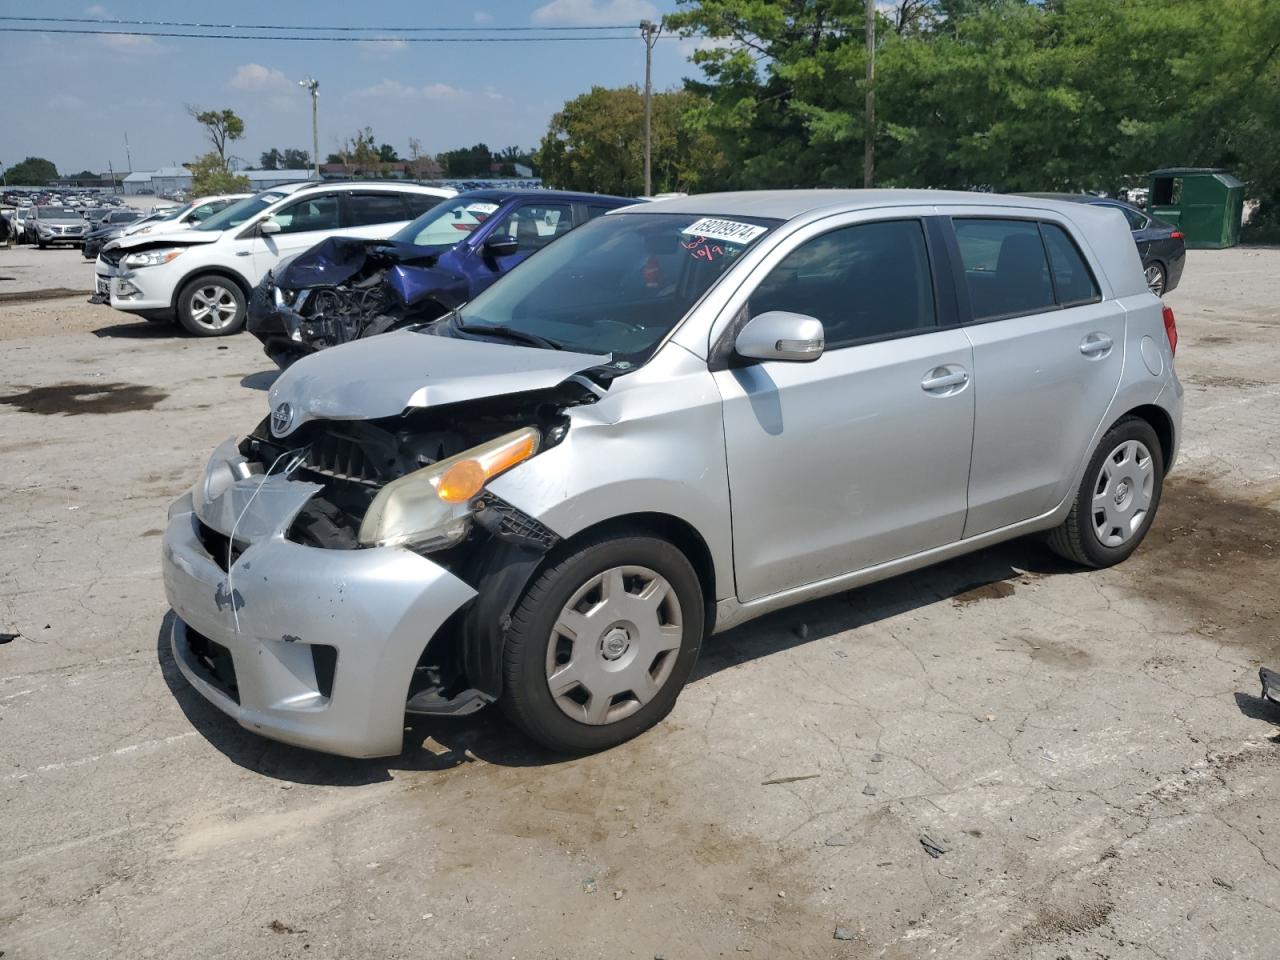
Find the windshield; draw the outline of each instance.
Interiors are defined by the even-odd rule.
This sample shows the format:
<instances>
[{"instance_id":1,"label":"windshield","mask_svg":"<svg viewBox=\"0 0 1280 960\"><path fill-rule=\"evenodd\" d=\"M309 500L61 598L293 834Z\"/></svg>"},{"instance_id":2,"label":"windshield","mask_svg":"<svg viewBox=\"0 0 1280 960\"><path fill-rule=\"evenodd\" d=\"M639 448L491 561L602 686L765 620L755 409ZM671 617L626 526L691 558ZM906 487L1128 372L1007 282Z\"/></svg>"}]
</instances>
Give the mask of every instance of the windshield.
<instances>
[{"instance_id":1,"label":"windshield","mask_svg":"<svg viewBox=\"0 0 1280 960\"><path fill-rule=\"evenodd\" d=\"M37 216L42 219L80 219L80 213L74 209L63 207L46 206L37 208Z\"/></svg>"},{"instance_id":2,"label":"windshield","mask_svg":"<svg viewBox=\"0 0 1280 960\"><path fill-rule=\"evenodd\" d=\"M218 231L232 229L241 225L273 204L284 198L285 194L268 191L239 201L227 207L217 214L205 220L193 229L202 231Z\"/></svg>"},{"instance_id":3,"label":"windshield","mask_svg":"<svg viewBox=\"0 0 1280 960\"><path fill-rule=\"evenodd\" d=\"M506 327L506 337L540 338L566 350L613 355L613 367L622 370L644 362L674 327L742 253L781 221L749 217L716 218L685 214L644 213L601 216L548 245L462 308L454 319L453 329L483 335L482 327Z\"/></svg>"},{"instance_id":4,"label":"windshield","mask_svg":"<svg viewBox=\"0 0 1280 960\"><path fill-rule=\"evenodd\" d=\"M420 246L453 245L477 228L498 209L500 204L491 200L463 196L453 200L443 201L393 235L392 240Z\"/></svg>"}]
</instances>

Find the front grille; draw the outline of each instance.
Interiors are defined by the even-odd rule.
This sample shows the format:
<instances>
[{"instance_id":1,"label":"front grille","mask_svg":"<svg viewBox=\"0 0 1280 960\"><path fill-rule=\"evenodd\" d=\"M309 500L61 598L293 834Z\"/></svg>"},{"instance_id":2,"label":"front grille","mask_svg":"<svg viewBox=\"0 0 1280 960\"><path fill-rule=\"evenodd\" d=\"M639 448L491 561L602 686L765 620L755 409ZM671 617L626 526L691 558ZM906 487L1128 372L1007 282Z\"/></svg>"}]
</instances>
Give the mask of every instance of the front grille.
<instances>
[{"instance_id":1,"label":"front grille","mask_svg":"<svg viewBox=\"0 0 1280 960\"><path fill-rule=\"evenodd\" d=\"M378 470L369 460L361 446L349 437L327 432L319 435L312 442L306 461L307 470L337 479L363 484L372 487L381 486Z\"/></svg>"},{"instance_id":2,"label":"front grille","mask_svg":"<svg viewBox=\"0 0 1280 960\"><path fill-rule=\"evenodd\" d=\"M188 626L186 630L187 644L196 666L203 679L228 696L238 705L240 701L234 663L228 649L193 630Z\"/></svg>"}]
</instances>

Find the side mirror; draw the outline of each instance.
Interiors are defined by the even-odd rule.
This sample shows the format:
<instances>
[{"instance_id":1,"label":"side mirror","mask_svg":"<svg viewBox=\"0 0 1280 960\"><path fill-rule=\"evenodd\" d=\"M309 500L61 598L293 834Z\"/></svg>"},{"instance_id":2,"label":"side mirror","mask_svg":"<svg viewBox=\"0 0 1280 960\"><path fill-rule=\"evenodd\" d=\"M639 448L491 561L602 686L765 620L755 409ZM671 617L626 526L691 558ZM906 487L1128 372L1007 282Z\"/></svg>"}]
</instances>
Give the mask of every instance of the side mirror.
<instances>
[{"instance_id":1,"label":"side mirror","mask_svg":"<svg viewBox=\"0 0 1280 960\"><path fill-rule=\"evenodd\" d=\"M823 326L820 320L806 315L782 311L770 311L751 318L735 338L735 350L739 356L752 359L809 362L817 359L823 354L825 338Z\"/></svg>"},{"instance_id":2,"label":"side mirror","mask_svg":"<svg viewBox=\"0 0 1280 960\"><path fill-rule=\"evenodd\" d=\"M259 224L258 231L260 235L271 235L281 233L281 225L273 219L269 218L264 220Z\"/></svg>"},{"instance_id":3,"label":"side mirror","mask_svg":"<svg viewBox=\"0 0 1280 960\"><path fill-rule=\"evenodd\" d=\"M489 255L496 257L506 256L514 254L518 251L518 242L516 238L508 235L491 235L484 243L485 252Z\"/></svg>"}]
</instances>

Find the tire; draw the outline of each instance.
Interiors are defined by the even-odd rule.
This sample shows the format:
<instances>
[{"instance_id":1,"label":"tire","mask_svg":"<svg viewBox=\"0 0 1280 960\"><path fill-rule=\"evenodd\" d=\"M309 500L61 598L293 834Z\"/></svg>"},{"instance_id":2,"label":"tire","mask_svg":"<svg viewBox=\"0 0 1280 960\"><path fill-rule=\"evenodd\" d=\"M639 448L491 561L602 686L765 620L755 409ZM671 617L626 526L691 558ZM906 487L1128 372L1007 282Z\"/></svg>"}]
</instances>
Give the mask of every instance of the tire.
<instances>
[{"instance_id":1,"label":"tire","mask_svg":"<svg viewBox=\"0 0 1280 960\"><path fill-rule=\"evenodd\" d=\"M1062 525L1050 532L1048 542L1051 549L1062 557L1090 568L1108 567L1127 559L1141 543L1155 518L1162 494L1164 471L1163 452L1156 432L1146 421L1136 417L1124 417L1101 438L1088 464L1070 512Z\"/></svg>"},{"instance_id":2,"label":"tire","mask_svg":"<svg viewBox=\"0 0 1280 960\"><path fill-rule=\"evenodd\" d=\"M235 281L219 274L208 274L195 277L184 285L177 299L177 319L188 332L199 337L210 337L230 335L239 331L245 322L247 307L245 294Z\"/></svg>"},{"instance_id":3,"label":"tire","mask_svg":"<svg viewBox=\"0 0 1280 960\"><path fill-rule=\"evenodd\" d=\"M633 738L663 719L670 711L697 661L704 629L704 603L700 582L689 560L675 546L642 530L596 537L566 548L529 586L513 612L503 655L504 687L501 704L509 719L532 739L558 753L581 754L610 748ZM559 677L558 696L552 693L552 681ZM583 631L573 638L567 624Z\"/></svg>"},{"instance_id":4,"label":"tire","mask_svg":"<svg viewBox=\"0 0 1280 960\"><path fill-rule=\"evenodd\" d=\"M47 243L43 240L38 240L37 242L38 248L42 250L47 249Z\"/></svg>"},{"instance_id":5,"label":"tire","mask_svg":"<svg viewBox=\"0 0 1280 960\"><path fill-rule=\"evenodd\" d=\"M1149 291L1159 297L1163 296L1166 291L1167 281L1167 273L1163 265L1158 261L1153 260L1144 265L1144 274Z\"/></svg>"}]
</instances>

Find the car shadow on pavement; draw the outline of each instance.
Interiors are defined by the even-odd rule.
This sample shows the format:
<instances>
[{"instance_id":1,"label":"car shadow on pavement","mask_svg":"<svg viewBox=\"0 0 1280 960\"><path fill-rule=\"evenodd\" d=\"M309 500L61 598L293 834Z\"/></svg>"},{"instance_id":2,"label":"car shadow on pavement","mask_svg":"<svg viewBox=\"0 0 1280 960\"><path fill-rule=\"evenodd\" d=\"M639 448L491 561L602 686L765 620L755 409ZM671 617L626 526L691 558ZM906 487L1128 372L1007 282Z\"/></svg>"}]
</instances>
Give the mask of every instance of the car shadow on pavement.
<instances>
[{"instance_id":1,"label":"car shadow on pavement","mask_svg":"<svg viewBox=\"0 0 1280 960\"><path fill-rule=\"evenodd\" d=\"M190 723L209 743L237 765L272 778L303 784L353 786L392 780L396 771L446 771L479 760L501 766L547 766L573 759L538 748L514 729L494 706L466 718L408 717L404 750L399 756L365 760L342 758L279 743L246 731L199 695L182 676L170 649L169 637L174 614L170 610L162 621L157 639L157 658L166 684ZM690 684L750 660L775 654L941 601L963 604L973 599L1005 597L1015 592L1014 580L1077 572L1081 569L1058 558L1034 539L1023 539L831 597L788 608L706 640ZM849 647L856 648L857 635L848 638Z\"/></svg>"},{"instance_id":2,"label":"car shadow on pavement","mask_svg":"<svg viewBox=\"0 0 1280 960\"><path fill-rule=\"evenodd\" d=\"M1234 697L1238 708L1242 715L1251 719L1265 721L1280 728L1280 706L1263 697L1240 692L1235 692ZM1280 743L1280 731L1271 738L1271 742Z\"/></svg>"},{"instance_id":3,"label":"car shadow on pavement","mask_svg":"<svg viewBox=\"0 0 1280 960\"><path fill-rule=\"evenodd\" d=\"M181 328L174 324L161 322L142 321L113 324L92 330L93 335L99 338L143 339L177 338L183 334Z\"/></svg>"},{"instance_id":4,"label":"car shadow on pavement","mask_svg":"<svg viewBox=\"0 0 1280 960\"><path fill-rule=\"evenodd\" d=\"M269 390L281 373L280 369L270 369L255 372L244 376L240 381L239 385L244 388L263 391Z\"/></svg>"}]
</instances>

